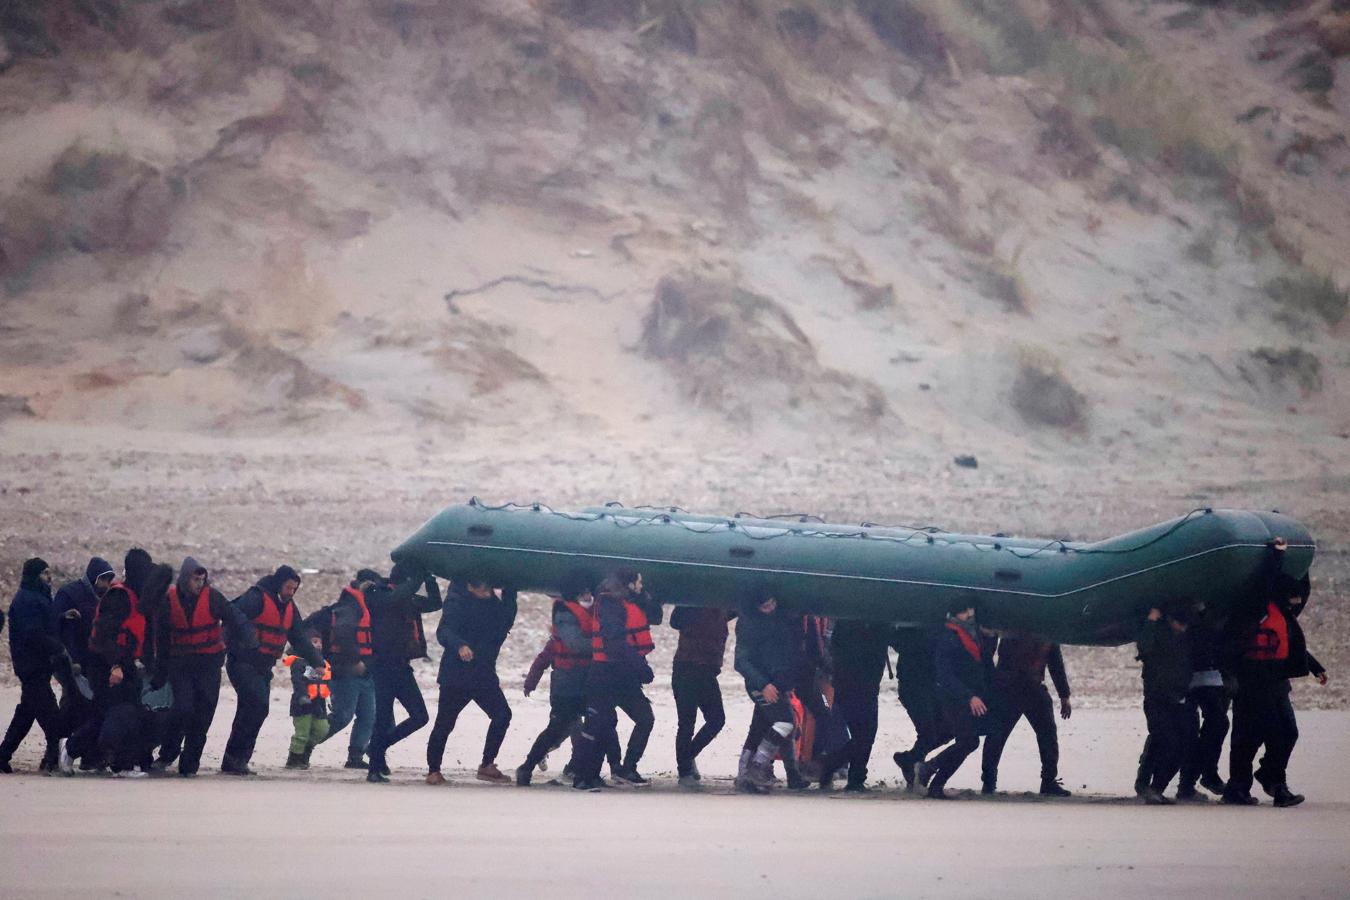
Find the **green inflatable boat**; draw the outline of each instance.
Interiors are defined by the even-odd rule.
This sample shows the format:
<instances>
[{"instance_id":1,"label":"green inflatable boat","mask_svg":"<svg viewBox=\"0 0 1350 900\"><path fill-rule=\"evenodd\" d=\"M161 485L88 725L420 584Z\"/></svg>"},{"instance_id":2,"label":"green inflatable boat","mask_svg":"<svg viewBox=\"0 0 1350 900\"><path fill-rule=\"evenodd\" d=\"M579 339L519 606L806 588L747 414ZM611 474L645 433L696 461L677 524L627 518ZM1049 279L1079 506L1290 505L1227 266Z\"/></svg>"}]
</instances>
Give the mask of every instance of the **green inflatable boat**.
<instances>
[{"instance_id":1,"label":"green inflatable boat","mask_svg":"<svg viewBox=\"0 0 1350 900\"><path fill-rule=\"evenodd\" d=\"M1148 607L1171 600L1203 601L1208 607L1223 610L1261 591L1267 582L1274 538L1284 537L1289 547L1280 557L1284 574L1299 579L1309 571L1316 545L1301 523L1278 513L1207 509L1111 539L1092 543L954 534L931 528L829 524L807 516L772 518L703 516L672 508L626 508L614 505L564 513L539 504L490 506L475 499L440 512L392 553L394 560L413 562L446 579L476 573L524 591L554 591L568 571L581 568L599 576L624 565L641 571L648 589L660 602L733 608L750 587L765 582L791 610L916 626L939 623L953 600L975 604L982 622L997 629L1027 631L1068 644L1118 644L1131 640Z\"/></svg>"}]
</instances>

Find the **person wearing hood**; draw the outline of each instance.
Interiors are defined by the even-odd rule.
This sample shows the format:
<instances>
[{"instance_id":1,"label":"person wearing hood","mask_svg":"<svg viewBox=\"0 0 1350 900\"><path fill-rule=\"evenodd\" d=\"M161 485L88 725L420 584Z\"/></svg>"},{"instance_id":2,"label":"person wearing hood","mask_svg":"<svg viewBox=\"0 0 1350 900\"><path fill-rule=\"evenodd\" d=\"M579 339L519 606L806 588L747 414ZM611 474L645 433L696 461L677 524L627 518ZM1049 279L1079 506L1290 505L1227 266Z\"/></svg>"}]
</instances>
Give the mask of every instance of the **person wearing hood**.
<instances>
[{"instance_id":1,"label":"person wearing hood","mask_svg":"<svg viewBox=\"0 0 1350 900\"><path fill-rule=\"evenodd\" d=\"M210 584L209 571L193 557L186 557L181 564L176 582L168 590L163 615L156 617L154 627L158 659L165 660L168 682L172 687L173 701L168 720L167 733L154 767L165 771L177 758L179 775L186 777L195 777L217 705L225 656L227 631L235 636L231 643L245 649L256 638L249 619Z\"/></svg>"},{"instance_id":2,"label":"person wearing hood","mask_svg":"<svg viewBox=\"0 0 1350 900\"><path fill-rule=\"evenodd\" d=\"M1004 636L997 644L998 661L993 678L994 693L998 698L982 754L982 793L993 794L997 789L998 768L1006 742L1019 721L1025 717L1035 733L1041 764L1040 795L1050 797L1064 797L1072 795L1061 783L1058 775L1059 745L1053 704L1044 682L1047 669L1057 692L1060 716L1067 721L1072 712L1069 684L1060 645L1026 633Z\"/></svg>"},{"instance_id":3,"label":"person wearing hood","mask_svg":"<svg viewBox=\"0 0 1350 900\"><path fill-rule=\"evenodd\" d=\"M788 616L779 604L772 588L759 584L742 601L736 629L735 669L744 679L746 691L754 703L754 711L741 757L736 784L737 789L749 793L767 793L771 786L773 761L778 754L783 757L789 788L797 791L809 786L798 770L796 745L793 737L796 726L791 703L791 687L803 664L803 648L800 638L801 618Z\"/></svg>"},{"instance_id":4,"label":"person wearing hood","mask_svg":"<svg viewBox=\"0 0 1350 900\"><path fill-rule=\"evenodd\" d=\"M62 668L69 670L71 662L59 638L58 619L51 592L52 574L46 561L40 558L31 558L23 564L20 586L11 604L9 614L9 643L14 671L21 685L20 699L0 746L0 773L10 773L12 756L36 722L45 735L50 749L44 755L41 768L46 772L55 767L54 751L61 736L59 708L50 680Z\"/></svg>"},{"instance_id":5,"label":"person wearing hood","mask_svg":"<svg viewBox=\"0 0 1350 900\"><path fill-rule=\"evenodd\" d=\"M718 676L723 666L726 646L729 635L728 624L737 614L724 609L677 606L672 612L669 625L680 633L672 664L671 684L677 711L675 751L679 784L684 787L698 787L701 777L696 762L698 756L720 732L725 724L725 714ZM701 713L704 720L702 727L695 731L697 716Z\"/></svg>"},{"instance_id":6,"label":"person wearing hood","mask_svg":"<svg viewBox=\"0 0 1350 900\"><path fill-rule=\"evenodd\" d=\"M90 646L96 655L89 678L95 692L97 731L96 745L91 748L82 734L73 735L61 757L62 771L69 773L69 760L76 757L86 758L93 749L111 766L115 775L140 778L151 766L150 752L155 744L154 718L140 702L147 671L155 671L151 687L162 687L166 673L156 667L150 622L162 607L164 596L174 577L170 566L155 563L145 550L133 547L125 556L123 581L113 583L99 601L91 631Z\"/></svg>"},{"instance_id":7,"label":"person wearing hood","mask_svg":"<svg viewBox=\"0 0 1350 900\"><path fill-rule=\"evenodd\" d=\"M934 663L937 693L942 714L950 725L954 741L929 763L919 763L916 767L920 784L927 782L929 799L953 799L945 793L945 785L962 764L979 746L982 721L989 713L988 703L992 648L976 623L976 609L967 601L957 599L949 609L948 618L934 643Z\"/></svg>"},{"instance_id":8,"label":"person wearing hood","mask_svg":"<svg viewBox=\"0 0 1350 900\"><path fill-rule=\"evenodd\" d=\"M94 557L89 560L83 577L66 583L57 591L54 600L58 615L61 639L73 661L82 670L90 670L93 656L89 641L98 604L116 577L113 567L105 559ZM74 734L95 716L94 704L73 684L64 684L61 702L64 732ZM82 762L82 768L94 768L97 760L92 758Z\"/></svg>"},{"instance_id":9,"label":"person wearing hood","mask_svg":"<svg viewBox=\"0 0 1350 900\"><path fill-rule=\"evenodd\" d=\"M585 572L575 571L565 575L559 599L553 603L550 639L532 667L524 687L526 697L535 688L544 668L551 665L549 721L533 743L524 762L515 772L516 785L529 786L534 770L553 749L558 747L584 715L586 674L592 660L592 643L595 630L593 582Z\"/></svg>"},{"instance_id":10,"label":"person wearing hood","mask_svg":"<svg viewBox=\"0 0 1350 900\"><path fill-rule=\"evenodd\" d=\"M835 771L847 765L846 792L865 792L869 761L878 728L880 683L888 664L888 653L893 630L887 623L840 619L833 628L830 657L834 662L834 708L845 723L849 736L844 746L822 756L820 763L820 784L822 789L828 788Z\"/></svg>"},{"instance_id":11,"label":"person wearing hood","mask_svg":"<svg viewBox=\"0 0 1350 900\"><path fill-rule=\"evenodd\" d=\"M421 615L441 609L441 596L439 586L434 576L406 563L395 563L387 581L373 586L366 599L370 610L373 648L371 668L376 690L375 723L370 742L367 781L371 783L387 783L389 775L386 756L388 748L425 726L429 721L425 702L409 661L427 657L427 646ZM396 724L394 706L396 700L405 710L409 717ZM425 586L425 593L417 594L417 588Z\"/></svg>"},{"instance_id":12,"label":"person wearing hood","mask_svg":"<svg viewBox=\"0 0 1350 900\"><path fill-rule=\"evenodd\" d=\"M221 765L221 773L242 776L255 774L248 765L253 754L258 734L268 714L273 670L289 641L314 669L324 669L323 654L306 639L302 619L293 598L301 584L301 577L292 566L282 565L272 574L264 577L234 601L234 605L250 625L227 636L226 672L237 693L237 708Z\"/></svg>"},{"instance_id":13,"label":"person wearing hood","mask_svg":"<svg viewBox=\"0 0 1350 900\"><path fill-rule=\"evenodd\" d=\"M1250 792L1253 782L1259 783L1277 807L1295 807L1306 799L1288 788L1287 767L1300 733L1291 701L1290 679L1312 675L1322 686L1329 680L1325 669L1310 653L1298 619L1309 597L1311 585L1308 575L1296 580L1281 573L1287 543L1279 536L1272 541L1267 568L1267 585L1251 607L1232 614L1227 632L1227 666L1236 677L1237 691L1233 704L1229 778L1221 799L1225 804L1255 805L1259 802ZM1265 751L1258 768L1253 772L1254 757L1263 746Z\"/></svg>"},{"instance_id":14,"label":"person wearing hood","mask_svg":"<svg viewBox=\"0 0 1350 900\"><path fill-rule=\"evenodd\" d=\"M348 585L344 586L336 602L315 613L309 622L321 636L326 636L325 652L332 667L329 728L323 740L331 739L352 723L345 768L364 770L369 766L365 756L374 727L375 711L375 686L370 668L374 651L372 617L366 596L385 579L372 569L365 568L358 571Z\"/></svg>"},{"instance_id":15,"label":"person wearing hood","mask_svg":"<svg viewBox=\"0 0 1350 900\"><path fill-rule=\"evenodd\" d=\"M1148 730L1144 766L1150 778L1142 794L1145 803L1152 805L1171 805L1174 801L1164 796L1167 786L1179 771L1185 750L1187 727L1186 699L1191 677L1190 658L1186 635L1190 620L1189 604L1175 600L1163 606L1151 608L1137 638L1137 660L1142 663L1143 705Z\"/></svg>"},{"instance_id":16,"label":"person wearing hood","mask_svg":"<svg viewBox=\"0 0 1350 900\"><path fill-rule=\"evenodd\" d=\"M501 688L496 665L501 646L514 624L517 614L517 592L511 588L502 589L500 597L485 578L470 575L461 583L452 583L447 593L436 635L443 648L438 677L440 692L437 714L427 746L428 774L425 781L432 786L445 783L440 770L446 742L464 708L472 701L490 718L477 778L495 784L509 784L511 779L500 771L495 761L511 721L512 712Z\"/></svg>"}]
</instances>

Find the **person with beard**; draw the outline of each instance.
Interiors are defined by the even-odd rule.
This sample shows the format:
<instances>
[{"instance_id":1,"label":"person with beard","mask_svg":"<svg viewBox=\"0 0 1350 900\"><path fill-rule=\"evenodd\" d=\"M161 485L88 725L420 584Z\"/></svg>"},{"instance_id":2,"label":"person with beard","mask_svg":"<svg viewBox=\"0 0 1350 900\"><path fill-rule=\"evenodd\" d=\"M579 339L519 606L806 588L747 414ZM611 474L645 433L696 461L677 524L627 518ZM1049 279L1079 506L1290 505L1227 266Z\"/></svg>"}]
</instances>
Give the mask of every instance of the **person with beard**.
<instances>
[{"instance_id":1,"label":"person with beard","mask_svg":"<svg viewBox=\"0 0 1350 900\"><path fill-rule=\"evenodd\" d=\"M725 715L718 677L723 665L727 640L729 635L728 624L737 614L723 609L677 606L672 613L670 626L680 632L672 666L671 684L677 711L675 750L679 783L682 787L697 787L702 779L696 764L697 757L721 731L725 724ZM704 724L696 733L694 728L699 713L703 714Z\"/></svg>"},{"instance_id":2,"label":"person with beard","mask_svg":"<svg viewBox=\"0 0 1350 900\"><path fill-rule=\"evenodd\" d=\"M375 713L375 687L370 667L374 650L371 612L365 596L384 580L373 569L361 569L342 591L337 601L311 616L310 624L319 634L327 636L326 654L332 667L329 729L323 740L331 739L352 723L345 768L364 770L369 766L365 756L374 727Z\"/></svg>"},{"instance_id":3,"label":"person with beard","mask_svg":"<svg viewBox=\"0 0 1350 900\"><path fill-rule=\"evenodd\" d=\"M989 676L991 647L976 623L976 610L968 601L958 600L950 607L947 619L934 644L934 661L937 690L941 712L951 729L954 741L931 761L917 767L920 784L928 779L927 796L931 799L947 800L952 798L945 793L945 785L966 759L979 747L982 719L989 714Z\"/></svg>"},{"instance_id":4,"label":"person with beard","mask_svg":"<svg viewBox=\"0 0 1350 900\"><path fill-rule=\"evenodd\" d=\"M195 777L217 705L225 656L226 631L233 635L230 643L244 651L256 646L256 636L248 618L211 585L207 569L191 556L183 560L175 585L169 586L163 612L154 622L157 658L164 661L173 696L166 736L154 768L164 772L177 758L179 775L186 777Z\"/></svg>"},{"instance_id":5,"label":"person with beard","mask_svg":"<svg viewBox=\"0 0 1350 900\"><path fill-rule=\"evenodd\" d=\"M371 615L373 652L371 665L376 693L375 724L371 739L367 778L369 783L387 783L389 774L386 757L387 749L426 725L429 720L424 699L410 664L411 659L427 658L427 646L421 616L441 608L441 594L435 577L403 563L395 563L387 581L374 586L366 596ZM394 701L402 705L409 716L403 721L395 724ZM424 585L426 594L417 594L417 588Z\"/></svg>"},{"instance_id":6,"label":"person with beard","mask_svg":"<svg viewBox=\"0 0 1350 900\"><path fill-rule=\"evenodd\" d=\"M654 674L646 659L652 647L648 616L635 601L642 593L642 575L626 567L610 575L598 588L595 606L596 630L592 640L592 661L587 673L586 692L586 709L576 762L573 787L580 790L596 790L603 786L599 772L609 749L618 746L616 709L622 709L635 721L623 767L614 772L617 782L638 786L650 783L636 772L636 764L644 750L654 722L650 704L641 687L652 682Z\"/></svg>"},{"instance_id":7,"label":"person with beard","mask_svg":"<svg viewBox=\"0 0 1350 900\"><path fill-rule=\"evenodd\" d=\"M845 745L821 757L819 782L822 789L827 789L836 770L847 765L848 772L845 791L865 793L869 759L877 733L880 683L887 665L892 629L888 624L853 620L840 620L835 622L831 639L830 657L834 662L833 684L834 688L833 712L842 718L849 736Z\"/></svg>"},{"instance_id":8,"label":"person with beard","mask_svg":"<svg viewBox=\"0 0 1350 900\"><path fill-rule=\"evenodd\" d=\"M494 763L512 718L512 712L501 688L496 665L501 646L514 624L517 614L517 592L505 587L499 597L487 580L478 576L470 576L463 580L463 588L452 582L446 598L436 636L444 649L438 677L440 692L436 719L427 746L428 784L437 785L445 783L440 770L446 742L464 708L472 701L490 718L482 756L476 775L479 780L497 784L509 784L511 780Z\"/></svg>"},{"instance_id":9,"label":"person with beard","mask_svg":"<svg viewBox=\"0 0 1350 900\"><path fill-rule=\"evenodd\" d=\"M237 708L221 766L221 773L242 776L255 774L248 765L254 751L258 734L269 712L270 690L274 667L289 641L314 669L323 669L326 663L321 653L305 637L302 619L293 598L301 584L301 576L291 567L283 564L234 601L235 606L250 624L229 636L231 641L227 646L226 672L237 693Z\"/></svg>"},{"instance_id":10,"label":"person with beard","mask_svg":"<svg viewBox=\"0 0 1350 900\"><path fill-rule=\"evenodd\" d=\"M932 751L951 740L950 730L940 717L933 654L933 648L937 635L929 628L902 627L896 629L892 643L897 652L897 666L898 696L915 730L915 742L909 750L893 753L893 759L901 771L910 792L919 787L918 768Z\"/></svg>"},{"instance_id":11,"label":"person with beard","mask_svg":"<svg viewBox=\"0 0 1350 900\"><path fill-rule=\"evenodd\" d=\"M36 722L46 737L48 748L44 753L40 769L48 772L55 768L61 726L58 703L50 681L61 669L70 670L71 660L59 638L58 618L51 591L52 574L45 560L33 557L23 564L20 584L9 610L9 643L14 671L20 682L20 699L0 746L0 773L10 773L12 756Z\"/></svg>"},{"instance_id":12,"label":"person with beard","mask_svg":"<svg viewBox=\"0 0 1350 900\"><path fill-rule=\"evenodd\" d=\"M1256 805L1259 801L1249 793L1254 779L1279 807L1298 806L1305 798L1289 789L1286 770L1299 734L1290 694L1290 679L1312 675L1323 686L1329 681L1326 670L1310 653L1298 620L1310 593L1310 578L1292 579L1280 573L1287 542L1277 536L1271 544L1267 586L1252 607L1234 612L1227 630L1227 657L1237 682L1237 693L1234 697L1229 779L1222 795L1222 802L1234 805ZM1253 772L1254 755L1264 746L1265 751L1257 771Z\"/></svg>"},{"instance_id":13,"label":"person with beard","mask_svg":"<svg viewBox=\"0 0 1350 900\"><path fill-rule=\"evenodd\" d=\"M90 670L93 653L89 645L89 639L98 604L115 578L115 570L106 560L95 556L89 560L82 578L68 582L57 591L54 601L58 614L61 640L74 663L82 671ZM73 684L63 684L62 707L62 730L69 735L76 734L95 714L95 704ZM95 754L81 762L81 768L87 770L97 768L98 761Z\"/></svg>"},{"instance_id":14,"label":"person with beard","mask_svg":"<svg viewBox=\"0 0 1350 900\"><path fill-rule=\"evenodd\" d=\"M550 682L550 714L548 723L533 743L523 764L515 770L516 785L530 786L533 773L547 754L560 745L581 719L586 709L585 692L586 676L592 657L592 643L596 625L593 613L594 597L591 578L582 572L570 572L564 579L559 599L553 603L550 639L531 668L525 687L526 697L537 685L543 670L551 665L553 670Z\"/></svg>"},{"instance_id":15,"label":"person with beard","mask_svg":"<svg viewBox=\"0 0 1350 900\"><path fill-rule=\"evenodd\" d=\"M140 702L147 672L155 663L149 622L159 608L174 574L168 565L156 565L146 551L135 547L126 554L123 581L113 583L98 604L91 632L90 645L97 656L92 677L99 722L95 747L117 777L143 777L150 767L149 753L154 745L154 718ZM84 756L86 747L69 748L78 742L73 737L61 765L66 770L66 756ZM157 670L152 688L162 687L163 669Z\"/></svg>"},{"instance_id":16,"label":"person with beard","mask_svg":"<svg viewBox=\"0 0 1350 900\"><path fill-rule=\"evenodd\" d=\"M801 790L809 786L798 770L796 746L793 737L796 727L791 701L791 686L802 670L804 652L801 637L801 617L789 617L780 606L771 587L759 584L743 599L736 630L735 669L744 679L746 690L754 704L754 711L743 748L736 784L738 790L749 793L768 793L773 781L772 767L775 756L783 756L789 789Z\"/></svg>"}]
</instances>

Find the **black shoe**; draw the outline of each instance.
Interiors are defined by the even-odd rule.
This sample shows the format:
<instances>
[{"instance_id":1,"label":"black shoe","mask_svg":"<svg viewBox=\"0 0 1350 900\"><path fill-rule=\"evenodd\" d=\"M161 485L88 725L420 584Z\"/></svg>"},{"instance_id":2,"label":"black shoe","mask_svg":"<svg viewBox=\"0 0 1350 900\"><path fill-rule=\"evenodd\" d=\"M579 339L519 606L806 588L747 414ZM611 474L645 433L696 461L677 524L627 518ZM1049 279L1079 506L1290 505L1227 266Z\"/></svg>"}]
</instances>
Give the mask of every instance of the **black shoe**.
<instances>
[{"instance_id":1,"label":"black shoe","mask_svg":"<svg viewBox=\"0 0 1350 900\"><path fill-rule=\"evenodd\" d=\"M1305 798L1303 795L1294 793L1284 784L1280 784L1273 789L1274 805L1278 808L1287 808L1299 805L1304 802Z\"/></svg>"},{"instance_id":2,"label":"black shoe","mask_svg":"<svg viewBox=\"0 0 1350 900\"><path fill-rule=\"evenodd\" d=\"M1209 798L1205 795L1201 794L1192 786L1179 786L1177 790L1175 799L1179 802L1184 803L1200 804L1209 802Z\"/></svg>"},{"instance_id":3,"label":"black shoe","mask_svg":"<svg viewBox=\"0 0 1350 900\"><path fill-rule=\"evenodd\" d=\"M515 782L517 786L524 787L530 786L533 766L527 764L523 764L515 770Z\"/></svg>"},{"instance_id":4,"label":"black shoe","mask_svg":"<svg viewBox=\"0 0 1350 900\"><path fill-rule=\"evenodd\" d=\"M1225 790L1226 785L1223 779L1219 777L1215 772L1201 776L1198 783L1204 789L1217 796L1222 796Z\"/></svg>"},{"instance_id":5,"label":"black shoe","mask_svg":"<svg viewBox=\"0 0 1350 900\"><path fill-rule=\"evenodd\" d=\"M1144 792L1143 799L1146 805L1175 805L1175 801L1165 796L1159 791L1150 787Z\"/></svg>"},{"instance_id":6,"label":"black shoe","mask_svg":"<svg viewBox=\"0 0 1350 900\"><path fill-rule=\"evenodd\" d=\"M574 790L590 792L601 792L603 785L600 779L590 779L576 778L572 786Z\"/></svg>"},{"instance_id":7,"label":"black shoe","mask_svg":"<svg viewBox=\"0 0 1350 900\"><path fill-rule=\"evenodd\" d=\"M1072 792L1063 787L1059 779L1052 779L1048 780L1042 780L1039 793L1043 796L1056 797L1067 797L1072 795Z\"/></svg>"},{"instance_id":8,"label":"black shoe","mask_svg":"<svg viewBox=\"0 0 1350 900\"><path fill-rule=\"evenodd\" d=\"M935 768L932 763L921 760L914 765L915 778L922 787L928 788L935 773Z\"/></svg>"},{"instance_id":9,"label":"black shoe","mask_svg":"<svg viewBox=\"0 0 1350 900\"><path fill-rule=\"evenodd\" d=\"M786 785L789 790L796 791L804 791L810 788L811 782L804 778L800 772L796 771L788 771L786 779Z\"/></svg>"},{"instance_id":10,"label":"black shoe","mask_svg":"<svg viewBox=\"0 0 1350 900\"><path fill-rule=\"evenodd\" d=\"M389 783L389 778L379 771L374 770L370 770L365 778L368 783Z\"/></svg>"},{"instance_id":11,"label":"black shoe","mask_svg":"<svg viewBox=\"0 0 1350 900\"><path fill-rule=\"evenodd\" d=\"M369 764L362 753L350 754L347 760L344 764L344 768L351 769L369 769Z\"/></svg>"},{"instance_id":12,"label":"black shoe","mask_svg":"<svg viewBox=\"0 0 1350 900\"><path fill-rule=\"evenodd\" d=\"M304 757L303 753L290 752L285 763L285 768L290 769L308 769L308 765Z\"/></svg>"},{"instance_id":13,"label":"black shoe","mask_svg":"<svg viewBox=\"0 0 1350 900\"><path fill-rule=\"evenodd\" d=\"M843 790L848 793L866 793L871 791L864 782L850 781L845 786Z\"/></svg>"},{"instance_id":14,"label":"black shoe","mask_svg":"<svg viewBox=\"0 0 1350 900\"><path fill-rule=\"evenodd\" d=\"M257 774L244 763L240 763L231 758L227 757L222 762L220 769L222 774L237 776L251 776Z\"/></svg>"},{"instance_id":15,"label":"black shoe","mask_svg":"<svg viewBox=\"0 0 1350 900\"><path fill-rule=\"evenodd\" d=\"M954 800L954 797L946 793L943 786L939 784L934 784L929 786L926 795L928 799L943 800Z\"/></svg>"},{"instance_id":16,"label":"black shoe","mask_svg":"<svg viewBox=\"0 0 1350 900\"><path fill-rule=\"evenodd\" d=\"M1248 792L1240 792L1225 790L1221 798L1222 803L1228 805L1237 805L1250 806L1259 805L1260 801Z\"/></svg>"},{"instance_id":17,"label":"black shoe","mask_svg":"<svg viewBox=\"0 0 1350 900\"><path fill-rule=\"evenodd\" d=\"M639 774L635 768L622 768L612 772L612 779L616 785L641 786L648 786L651 782Z\"/></svg>"},{"instance_id":18,"label":"black shoe","mask_svg":"<svg viewBox=\"0 0 1350 900\"><path fill-rule=\"evenodd\" d=\"M0 761L0 774L12 774L13 770L8 760Z\"/></svg>"},{"instance_id":19,"label":"black shoe","mask_svg":"<svg viewBox=\"0 0 1350 900\"><path fill-rule=\"evenodd\" d=\"M916 782L913 762L908 752L895 752L892 757L894 762L900 770L905 781L908 790L913 790Z\"/></svg>"},{"instance_id":20,"label":"black shoe","mask_svg":"<svg viewBox=\"0 0 1350 900\"><path fill-rule=\"evenodd\" d=\"M981 794L984 795L992 795L997 793L996 780L992 779L982 779Z\"/></svg>"}]
</instances>

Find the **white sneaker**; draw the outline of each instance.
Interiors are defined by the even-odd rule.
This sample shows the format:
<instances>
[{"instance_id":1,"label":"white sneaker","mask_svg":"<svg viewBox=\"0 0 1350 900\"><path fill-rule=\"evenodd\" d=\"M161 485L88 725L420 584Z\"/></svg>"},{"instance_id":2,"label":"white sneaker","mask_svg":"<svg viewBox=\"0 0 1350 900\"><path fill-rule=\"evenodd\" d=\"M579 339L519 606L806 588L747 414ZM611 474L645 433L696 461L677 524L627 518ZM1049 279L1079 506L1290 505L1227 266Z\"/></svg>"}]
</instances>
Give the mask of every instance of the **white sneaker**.
<instances>
[{"instance_id":1,"label":"white sneaker","mask_svg":"<svg viewBox=\"0 0 1350 900\"><path fill-rule=\"evenodd\" d=\"M131 770L124 770L113 773L113 777L118 778L144 778L149 777L147 773L138 769L133 769Z\"/></svg>"},{"instance_id":2,"label":"white sneaker","mask_svg":"<svg viewBox=\"0 0 1350 900\"><path fill-rule=\"evenodd\" d=\"M58 765L58 769L61 774L68 777L74 775L74 767L73 760L69 753L66 738L59 739Z\"/></svg>"}]
</instances>

